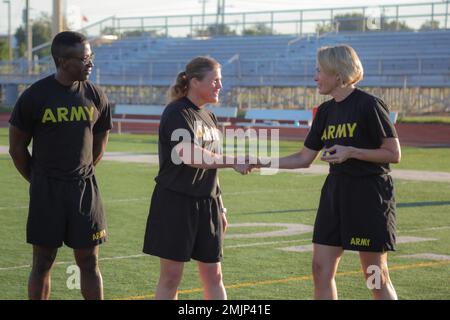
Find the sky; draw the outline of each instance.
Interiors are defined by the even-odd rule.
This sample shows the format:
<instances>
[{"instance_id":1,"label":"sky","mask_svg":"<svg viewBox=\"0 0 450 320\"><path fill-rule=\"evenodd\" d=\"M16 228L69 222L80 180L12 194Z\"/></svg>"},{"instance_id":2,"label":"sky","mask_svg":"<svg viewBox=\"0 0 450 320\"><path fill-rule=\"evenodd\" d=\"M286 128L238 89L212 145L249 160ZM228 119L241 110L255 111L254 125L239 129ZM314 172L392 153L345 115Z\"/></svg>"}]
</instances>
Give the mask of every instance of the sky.
<instances>
[{"instance_id":1,"label":"sky","mask_svg":"<svg viewBox=\"0 0 450 320\"><path fill-rule=\"evenodd\" d=\"M153 16L187 14L202 14L202 0L123 0L64 0L65 8L74 8L87 18L89 22L84 22L83 26L96 22L100 20L114 15L119 17L138 16ZM440 3L445 2L445 0L347 0L335 0L333 1L325 0L225 0L226 4L225 12L237 12L260 11L300 9L331 8L358 6L374 6L386 4L425 3L433 2ZM13 34L18 27L22 22L22 11L25 7L25 0L11 0L12 30ZM43 11L51 15L52 9L52 0L29 0L31 9L31 17L39 17ZM0 0L0 34L6 34L8 25L7 4L3 3L4 0ZM205 9L206 13L216 13L217 9L217 0L206 0Z\"/></svg>"}]
</instances>

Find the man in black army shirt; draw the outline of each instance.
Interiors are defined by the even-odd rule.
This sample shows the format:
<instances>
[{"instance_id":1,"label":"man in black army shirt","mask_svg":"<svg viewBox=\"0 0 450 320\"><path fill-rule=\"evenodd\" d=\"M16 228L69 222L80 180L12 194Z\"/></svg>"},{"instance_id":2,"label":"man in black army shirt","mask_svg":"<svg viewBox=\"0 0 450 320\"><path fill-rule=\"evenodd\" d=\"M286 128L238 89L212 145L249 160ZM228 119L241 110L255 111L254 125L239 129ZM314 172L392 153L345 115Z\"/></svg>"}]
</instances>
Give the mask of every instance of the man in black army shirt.
<instances>
[{"instance_id":1,"label":"man in black army shirt","mask_svg":"<svg viewBox=\"0 0 450 320\"><path fill-rule=\"evenodd\" d=\"M25 90L18 100L10 119L10 154L18 171L30 184L30 200L27 227L27 242L33 245L33 263L28 285L29 299L48 299L50 295L50 274L58 249L64 243L73 249L76 262L80 269L81 281L81 293L85 299L103 299L102 277L98 265L98 245L106 240L106 224L102 203L94 174L95 166L103 155L108 138L109 131L112 127L111 111L107 98L99 88L87 80L93 68L93 54L86 38L81 34L74 32L60 32L53 40L51 50L57 69L56 73L38 81ZM31 156L26 147L33 141Z\"/></svg>"}]
</instances>

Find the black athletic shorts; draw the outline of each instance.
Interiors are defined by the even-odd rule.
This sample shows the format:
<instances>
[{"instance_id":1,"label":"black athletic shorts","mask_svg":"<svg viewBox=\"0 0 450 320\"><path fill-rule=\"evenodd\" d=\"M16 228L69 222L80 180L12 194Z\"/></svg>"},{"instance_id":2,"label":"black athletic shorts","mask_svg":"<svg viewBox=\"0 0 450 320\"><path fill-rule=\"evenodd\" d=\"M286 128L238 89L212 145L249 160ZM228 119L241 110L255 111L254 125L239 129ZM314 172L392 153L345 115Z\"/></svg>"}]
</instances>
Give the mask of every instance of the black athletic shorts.
<instances>
[{"instance_id":1,"label":"black athletic shorts","mask_svg":"<svg viewBox=\"0 0 450 320\"><path fill-rule=\"evenodd\" d=\"M61 180L34 173L31 178L29 214L27 225L27 242L31 244L53 248L61 247L63 242L68 246L74 249L90 248L106 241L106 223L102 203L96 181L94 176L88 178L76 180Z\"/></svg>"},{"instance_id":2,"label":"black athletic shorts","mask_svg":"<svg viewBox=\"0 0 450 320\"><path fill-rule=\"evenodd\" d=\"M219 212L218 199L210 197L204 198L196 198L169 190L157 184L153 192L147 223L144 242L143 252L152 255L162 258L182 262L187 262L191 259L206 263L216 263L222 261L223 227L222 219Z\"/></svg>"},{"instance_id":3,"label":"black athletic shorts","mask_svg":"<svg viewBox=\"0 0 450 320\"><path fill-rule=\"evenodd\" d=\"M392 179L390 175L355 177L341 174L329 174L322 189L319 207L314 226L313 243L341 247L346 250L375 252L394 251L396 242L396 224L394 188Z\"/></svg>"}]
</instances>

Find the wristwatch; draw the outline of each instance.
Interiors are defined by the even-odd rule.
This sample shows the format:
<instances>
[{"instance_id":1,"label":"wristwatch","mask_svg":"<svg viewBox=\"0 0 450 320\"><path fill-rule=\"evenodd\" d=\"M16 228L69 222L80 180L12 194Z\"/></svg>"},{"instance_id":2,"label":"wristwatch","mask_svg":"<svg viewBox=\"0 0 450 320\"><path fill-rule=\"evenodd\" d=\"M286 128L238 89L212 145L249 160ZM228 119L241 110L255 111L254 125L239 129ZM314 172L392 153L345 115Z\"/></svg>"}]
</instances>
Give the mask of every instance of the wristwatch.
<instances>
[{"instance_id":1,"label":"wristwatch","mask_svg":"<svg viewBox=\"0 0 450 320\"><path fill-rule=\"evenodd\" d=\"M220 209L220 212L224 215L228 214L227 213L227 208L223 207Z\"/></svg>"}]
</instances>

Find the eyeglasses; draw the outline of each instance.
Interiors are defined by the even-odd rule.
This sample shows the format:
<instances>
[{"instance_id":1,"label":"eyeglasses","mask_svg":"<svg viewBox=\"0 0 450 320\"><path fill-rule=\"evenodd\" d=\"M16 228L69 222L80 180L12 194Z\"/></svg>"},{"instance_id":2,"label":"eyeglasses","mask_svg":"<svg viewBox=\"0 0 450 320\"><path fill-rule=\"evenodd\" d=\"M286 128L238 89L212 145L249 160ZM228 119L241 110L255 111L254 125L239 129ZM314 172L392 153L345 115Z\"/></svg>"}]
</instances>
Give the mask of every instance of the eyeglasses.
<instances>
[{"instance_id":1,"label":"eyeglasses","mask_svg":"<svg viewBox=\"0 0 450 320\"><path fill-rule=\"evenodd\" d=\"M77 59L81 61L84 65L87 65L89 62L93 62L95 57L95 55L93 52L90 56L82 57L84 58L78 57L68 57L68 59Z\"/></svg>"}]
</instances>

